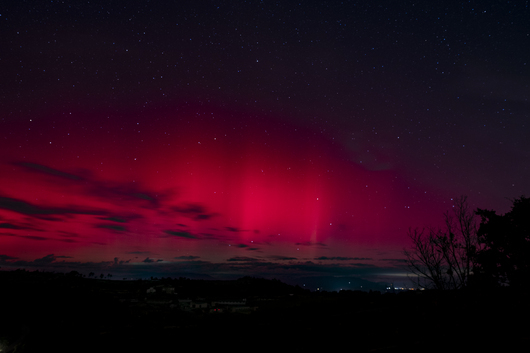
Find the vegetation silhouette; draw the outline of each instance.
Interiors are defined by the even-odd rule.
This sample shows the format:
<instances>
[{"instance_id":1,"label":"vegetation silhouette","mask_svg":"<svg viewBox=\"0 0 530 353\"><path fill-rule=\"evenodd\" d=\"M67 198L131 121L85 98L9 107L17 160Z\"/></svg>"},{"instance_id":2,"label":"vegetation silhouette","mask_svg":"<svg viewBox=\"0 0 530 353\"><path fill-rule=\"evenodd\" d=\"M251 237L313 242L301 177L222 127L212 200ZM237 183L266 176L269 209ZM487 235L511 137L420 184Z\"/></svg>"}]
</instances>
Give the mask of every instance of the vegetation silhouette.
<instances>
[{"instance_id":1,"label":"vegetation silhouette","mask_svg":"<svg viewBox=\"0 0 530 353\"><path fill-rule=\"evenodd\" d=\"M466 196L462 196L456 199L452 212L447 211L444 215L445 226L441 228L432 227L425 229L409 229L408 235L412 242L412 247L404 250L409 271L413 274L412 279L418 288L443 290L452 289L460 289L467 286L476 266L476 253L482 249L477 236L477 218L468 205Z\"/></svg>"},{"instance_id":2,"label":"vegetation silhouette","mask_svg":"<svg viewBox=\"0 0 530 353\"><path fill-rule=\"evenodd\" d=\"M444 213L445 226L443 228L409 229L408 235L412 242L412 246L404 251L409 272L412 274L411 280L421 289L452 290L472 287L481 289L508 286L514 289L529 289L530 223L530 199L523 196L514 200L511 211L503 215L497 215L495 211L479 209L473 212L470 208L465 195L455 200L452 212Z\"/></svg>"},{"instance_id":3,"label":"vegetation silhouette","mask_svg":"<svg viewBox=\"0 0 530 353\"><path fill-rule=\"evenodd\" d=\"M522 196L520 198L512 200L513 205L510 212L503 215L497 215L495 211L478 209L477 213L481 218L481 223L477 234L480 242L484 244L484 248L477 254L477 266L476 276L479 283L487 285L507 285L513 288L527 290L529 286L530 238L530 199Z\"/></svg>"}]
</instances>

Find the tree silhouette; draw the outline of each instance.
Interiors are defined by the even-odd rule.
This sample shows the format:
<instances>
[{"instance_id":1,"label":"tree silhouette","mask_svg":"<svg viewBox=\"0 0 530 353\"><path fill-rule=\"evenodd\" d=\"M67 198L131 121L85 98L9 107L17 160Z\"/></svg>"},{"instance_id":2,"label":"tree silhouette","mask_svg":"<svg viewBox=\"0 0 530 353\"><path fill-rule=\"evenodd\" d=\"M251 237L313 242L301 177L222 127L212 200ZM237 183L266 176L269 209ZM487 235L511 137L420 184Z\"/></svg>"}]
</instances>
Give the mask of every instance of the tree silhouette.
<instances>
[{"instance_id":1,"label":"tree silhouette","mask_svg":"<svg viewBox=\"0 0 530 353\"><path fill-rule=\"evenodd\" d=\"M477 276L483 283L507 285L516 288L528 288L530 276L530 199L522 196L518 199L514 199L511 211L503 215L497 215L495 211L478 209L477 213L481 218L481 224L478 232L479 240L484 244L484 248L477 256L478 263Z\"/></svg>"},{"instance_id":2,"label":"tree silhouette","mask_svg":"<svg viewBox=\"0 0 530 353\"><path fill-rule=\"evenodd\" d=\"M404 250L409 271L413 274L413 280L419 288L430 288L442 290L463 288L468 286L471 276L476 266L475 262L476 255L482 245L478 242L477 229L477 219L467 202L467 197L461 196L455 200L452 212L447 211L444 215L445 226L443 228L409 229L408 235L412 242L411 248Z\"/></svg>"}]
</instances>

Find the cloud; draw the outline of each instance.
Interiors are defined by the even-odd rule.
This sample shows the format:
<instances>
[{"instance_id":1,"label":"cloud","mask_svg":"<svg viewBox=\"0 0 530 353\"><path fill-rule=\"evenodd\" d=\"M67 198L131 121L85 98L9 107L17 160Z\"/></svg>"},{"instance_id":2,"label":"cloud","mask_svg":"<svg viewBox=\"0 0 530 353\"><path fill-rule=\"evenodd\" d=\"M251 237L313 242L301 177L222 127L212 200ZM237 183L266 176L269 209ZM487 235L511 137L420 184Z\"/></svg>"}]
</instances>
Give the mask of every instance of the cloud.
<instances>
[{"instance_id":1,"label":"cloud","mask_svg":"<svg viewBox=\"0 0 530 353\"><path fill-rule=\"evenodd\" d=\"M23 235L19 237L27 238L27 239L40 241L49 240L49 238L47 238L39 236L31 236L27 235L29 236L27 236Z\"/></svg>"},{"instance_id":2,"label":"cloud","mask_svg":"<svg viewBox=\"0 0 530 353\"><path fill-rule=\"evenodd\" d=\"M18 260L18 258L5 255L0 255L0 263L3 268L9 268L40 269L46 271L61 272L66 273L73 270L86 273L93 272L101 272L111 270L115 270L126 269L129 261L118 261L116 256L113 261L106 261L97 263L89 262L64 261L66 259L71 259L71 256L49 254L41 258L38 258L32 261ZM61 258L63 261L56 261Z\"/></svg>"},{"instance_id":3,"label":"cloud","mask_svg":"<svg viewBox=\"0 0 530 353\"><path fill-rule=\"evenodd\" d=\"M76 175L71 174L67 173L38 164L34 163L24 162L15 162L14 165L22 166L23 167L30 171L42 173L53 176L58 177L65 179L76 181L82 180L82 178Z\"/></svg>"},{"instance_id":4,"label":"cloud","mask_svg":"<svg viewBox=\"0 0 530 353\"><path fill-rule=\"evenodd\" d=\"M174 206L170 208L173 211L181 214L187 217L189 217L197 221L206 220L212 218L215 214L209 214L205 206L201 204L193 203L189 203L179 206Z\"/></svg>"},{"instance_id":5,"label":"cloud","mask_svg":"<svg viewBox=\"0 0 530 353\"><path fill-rule=\"evenodd\" d=\"M373 267L375 268L376 266L371 264L361 263L353 263L350 265L357 267Z\"/></svg>"},{"instance_id":6,"label":"cloud","mask_svg":"<svg viewBox=\"0 0 530 353\"><path fill-rule=\"evenodd\" d=\"M35 163L31 163L20 161L12 164L23 167L29 171L40 173L70 181L70 186L76 186L81 187L84 194L90 197L94 197L102 198L114 204L118 204L122 205L126 202L138 202L149 205L150 208L159 208L162 202L168 200L174 196L173 192L167 190L163 192L157 192L142 188L139 183L135 182L123 183L111 181L99 180L93 176L93 173L87 170L80 171L76 174L69 173L42 165Z\"/></svg>"},{"instance_id":7,"label":"cloud","mask_svg":"<svg viewBox=\"0 0 530 353\"><path fill-rule=\"evenodd\" d=\"M9 223L0 223L0 229L28 229L27 227L23 227L19 226Z\"/></svg>"},{"instance_id":8,"label":"cloud","mask_svg":"<svg viewBox=\"0 0 530 353\"><path fill-rule=\"evenodd\" d=\"M71 238L75 238L79 237L79 235L75 233L72 232L60 231L58 233L59 236L64 237Z\"/></svg>"},{"instance_id":9,"label":"cloud","mask_svg":"<svg viewBox=\"0 0 530 353\"><path fill-rule=\"evenodd\" d=\"M129 260L119 260L119 258L117 257L114 258L114 264L112 265L116 266L129 263L131 261Z\"/></svg>"},{"instance_id":10,"label":"cloud","mask_svg":"<svg viewBox=\"0 0 530 353\"><path fill-rule=\"evenodd\" d=\"M179 213L188 214L198 214L205 213L206 211L204 206L199 204L185 204L187 205L179 206L175 206L171 207L172 210Z\"/></svg>"},{"instance_id":11,"label":"cloud","mask_svg":"<svg viewBox=\"0 0 530 353\"><path fill-rule=\"evenodd\" d=\"M306 279L317 279L325 278L343 283L346 278L393 278L403 274L403 270L393 267L379 267L363 264L320 264L310 261L300 262L287 257L278 256L274 258L281 262L263 261L257 258L249 257L233 257L221 262L200 261L197 256L180 256L171 261L158 260L148 257L137 262L125 261L119 261L116 256L113 261L93 262L57 261L59 259L66 259L70 257L51 254L32 261L22 261L7 255L0 255L0 263L3 268L37 268L41 270L67 273L73 270L87 274L91 272L110 272L115 278L127 277L131 278L160 277L180 277L208 279L234 279L246 276L273 278L289 283L301 284L302 277L305 284ZM292 260L287 263L283 260Z\"/></svg>"},{"instance_id":12,"label":"cloud","mask_svg":"<svg viewBox=\"0 0 530 353\"><path fill-rule=\"evenodd\" d=\"M200 221L201 220L207 220L213 217L215 215L207 214L200 214L198 215L193 219Z\"/></svg>"},{"instance_id":13,"label":"cloud","mask_svg":"<svg viewBox=\"0 0 530 353\"><path fill-rule=\"evenodd\" d=\"M174 259L181 260L194 260L200 258L200 256L193 256L189 255L191 256L184 256L174 257Z\"/></svg>"},{"instance_id":14,"label":"cloud","mask_svg":"<svg viewBox=\"0 0 530 353\"><path fill-rule=\"evenodd\" d=\"M297 260L297 258L296 257L280 256L270 256L269 258L273 260L282 261L288 261Z\"/></svg>"},{"instance_id":15,"label":"cloud","mask_svg":"<svg viewBox=\"0 0 530 353\"><path fill-rule=\"evenodd\" d=\"M145 206L152 209L156 209L160 208L163 202L169 199L173 196L173 193L169 191L161 192L155 192L150 190L142 189L139 183L124 183L107 181L91 180L88 184L87 189L84 191L90 196L96 196L114 204L121 205L122 206L131 202Z\"/></svg>"},{"instance_id":16,"label":"cloud","mask_svg":"<svg viewBox=\"0 0 530 353\"><path fill-rule=\"evenodd\" d=\"M233 257L226 260L226 261L231 262L235 262L233 261L240 262L257 262L261 261L261 260L254 258L249 257L245 257L237 256L238 257Z\"/></svg>"},{"instance_id":17,"label":"cloud","mask_svg":"<svg viewBox=\"0 0 530 353\"><path fill-rule=\"evenodd\" d=\"M108 217L104 218L100 218L101 220L105 220L120 223L127 223L128 221L128 220L123 218L117 217Z\"/></svg>"},{"instance_id":18,"label":"cloud","mask_svg":"<svg viewBox=\"0 0 530 353\"><path fill-rule=\"evenodd\" d=\"M69 243L76 243L79 241L72 239L56 239L59 241Z\"/></svg>"},{"instance_id":19,"label":"cloud","mask_svg":"<svg viewBox=\"0 0 530 353\"><path fill-rule=\"evenodd\" d=\"M322 256L314 259L316 260L320 260L327 261L325 260L340 261L352 261L350 260L357 261L368 260L372 260L372 258L368 258L350 257L338 257L340 256L334 257L330 257Z\"/></svg>"},{"instance_id":20,"label":"cloud","mask_svg":"<svg viewBox=\"0 0 530 353\"><path fill-rule=\"evenodd\" d=\"M21 230L29 230L34 231L43 232L46 230L42 229L39 229L31 226L25 225L19 225L11 223L0 223L0 229L4 229Z\"/></svg>"},{"instance_id":21,"label":"cloud","mask_svg":"<svg viewBox=\"0 0 530 353\"><path fill-rule=\"evenodd\" d=\"M190 239L196 239L198 238L194 235L188 232L183 231L179 231L165 230L164 233L165 233L172 236L180 237Z\"/></svg>"},{"instance_id":22,"label":"cloud","mask_svg":"<svg viewBox=\"0 0 530 353\"><path fill-rule=\"evenodd\" d=\"M323 243L319 242L313 242L307 241L309 242L295 243L295 245L300 246L314 246L323 247L327 247L327 245Z\"/></svg>"},{"instance_id":23,"label":"cloud","mask_svg":"<svg viewBox=\"0 0 530 353\"><path fill-rule=\"evenodd\" d=\"M380 261L396 262L399 263L407 263L407 260L406 259L392 258L387 258L385 259L380 259Z\"/></svg>"},{"instance_id":24,"label":"cloud","mask_svg":"<svg viewBox=\"0 0 530 353\"><path fill-rule=\"evenodd\" d=\"M51 254L47 255L42 258L34 260L34 263L39 264L48 264L54 262L56 259L57 258L53 255L55 254Z\"/></svg>"},{"instance_id":25,"label":"cloud","mask_svg":"<svg viewBox=\"0 0 530 353\"><path fill-rule=\"evenodd\" d=\"M4 254L0 254L0 263L6 262L8 260L15 260L19 258L15 257L12 257Z\"/></svg>"},{"instance_id":26,"label":"cloud","mask_svg":"<svg viewBox=\"0 0 530 353\"><path fill-rule=\"evenodd\" d=\"M99 228L100 228L113 230L118 232L122 232L127 231L127 228L123 226L118 225L106 224L99 224L94 227Z\"/></svg>"},{"instance_id":27,"label":"cloud","mask_svg":"<svg viewBox=\"0 0 530 353\"><path fill-rule=\"evenodd\" d=\"M0 197L0 209L4 209L21 214L38 218L44 218L50 215L71 215L75 214L86 215L104 215L106 212L99 210L94 210L79 208L74 206L62 208L37 206L25 201L17 199L4 197Z\"/></svg>"}]
</instances>

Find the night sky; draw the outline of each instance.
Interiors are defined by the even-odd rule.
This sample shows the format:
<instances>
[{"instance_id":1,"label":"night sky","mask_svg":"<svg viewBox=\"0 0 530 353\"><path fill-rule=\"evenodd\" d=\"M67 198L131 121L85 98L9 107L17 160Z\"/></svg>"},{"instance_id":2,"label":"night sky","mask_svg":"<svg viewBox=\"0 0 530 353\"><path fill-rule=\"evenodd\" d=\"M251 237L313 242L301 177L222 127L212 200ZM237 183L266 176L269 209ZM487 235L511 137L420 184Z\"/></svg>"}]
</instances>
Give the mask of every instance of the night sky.
<instances>
[{"instance_id":1,"label":"night sky","mask_svg":"<svg viewBox=\"0 0 530 353\"><path fill-rule=\"evenodd\" d=\"M530 34L528 1L361 1L3 1L0 7L0 267L105 273L126 277L163 276L201 278L236 278L246 275L276 278L301 285L308 277L335 278L334 286L348 287L351 278L405 282L402 249L408 245L407 228L440 225L456 197L467 194L470 206L508 212L513 198L530 194L530 135L529 130Z\"/></svg>"}]
</instances>

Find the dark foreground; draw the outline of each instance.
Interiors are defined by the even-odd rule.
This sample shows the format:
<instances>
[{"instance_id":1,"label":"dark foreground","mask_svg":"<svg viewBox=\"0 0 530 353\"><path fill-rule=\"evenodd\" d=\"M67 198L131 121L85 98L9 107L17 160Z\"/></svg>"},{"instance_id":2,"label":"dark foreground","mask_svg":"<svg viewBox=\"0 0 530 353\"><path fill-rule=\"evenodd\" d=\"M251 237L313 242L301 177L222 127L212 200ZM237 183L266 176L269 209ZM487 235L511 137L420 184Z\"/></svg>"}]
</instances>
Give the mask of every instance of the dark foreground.
<instances>
[{"instance_id":1,"label":"dark foreground","mask_svg":"<svg viewBox=\"0 0 530 353\"><path fill-rule=\"evenodd\" d=\"M346 291L326 293L310 292L272 280L246 278L235 281L195 281L189 280L115 281L83 278L74 274L69 275L17 271L0 273L0 348L2 352L136 352L196 350L231 348L237 351L247 350L312 351L335 349L359 352L392 352L397 351L430 352L494 350L513 351L530 343L529 322L530 306L526 295L505 289L492 292L464 292L440 293L425 291L390 293Z\"/></svg>"}]
</instances>

